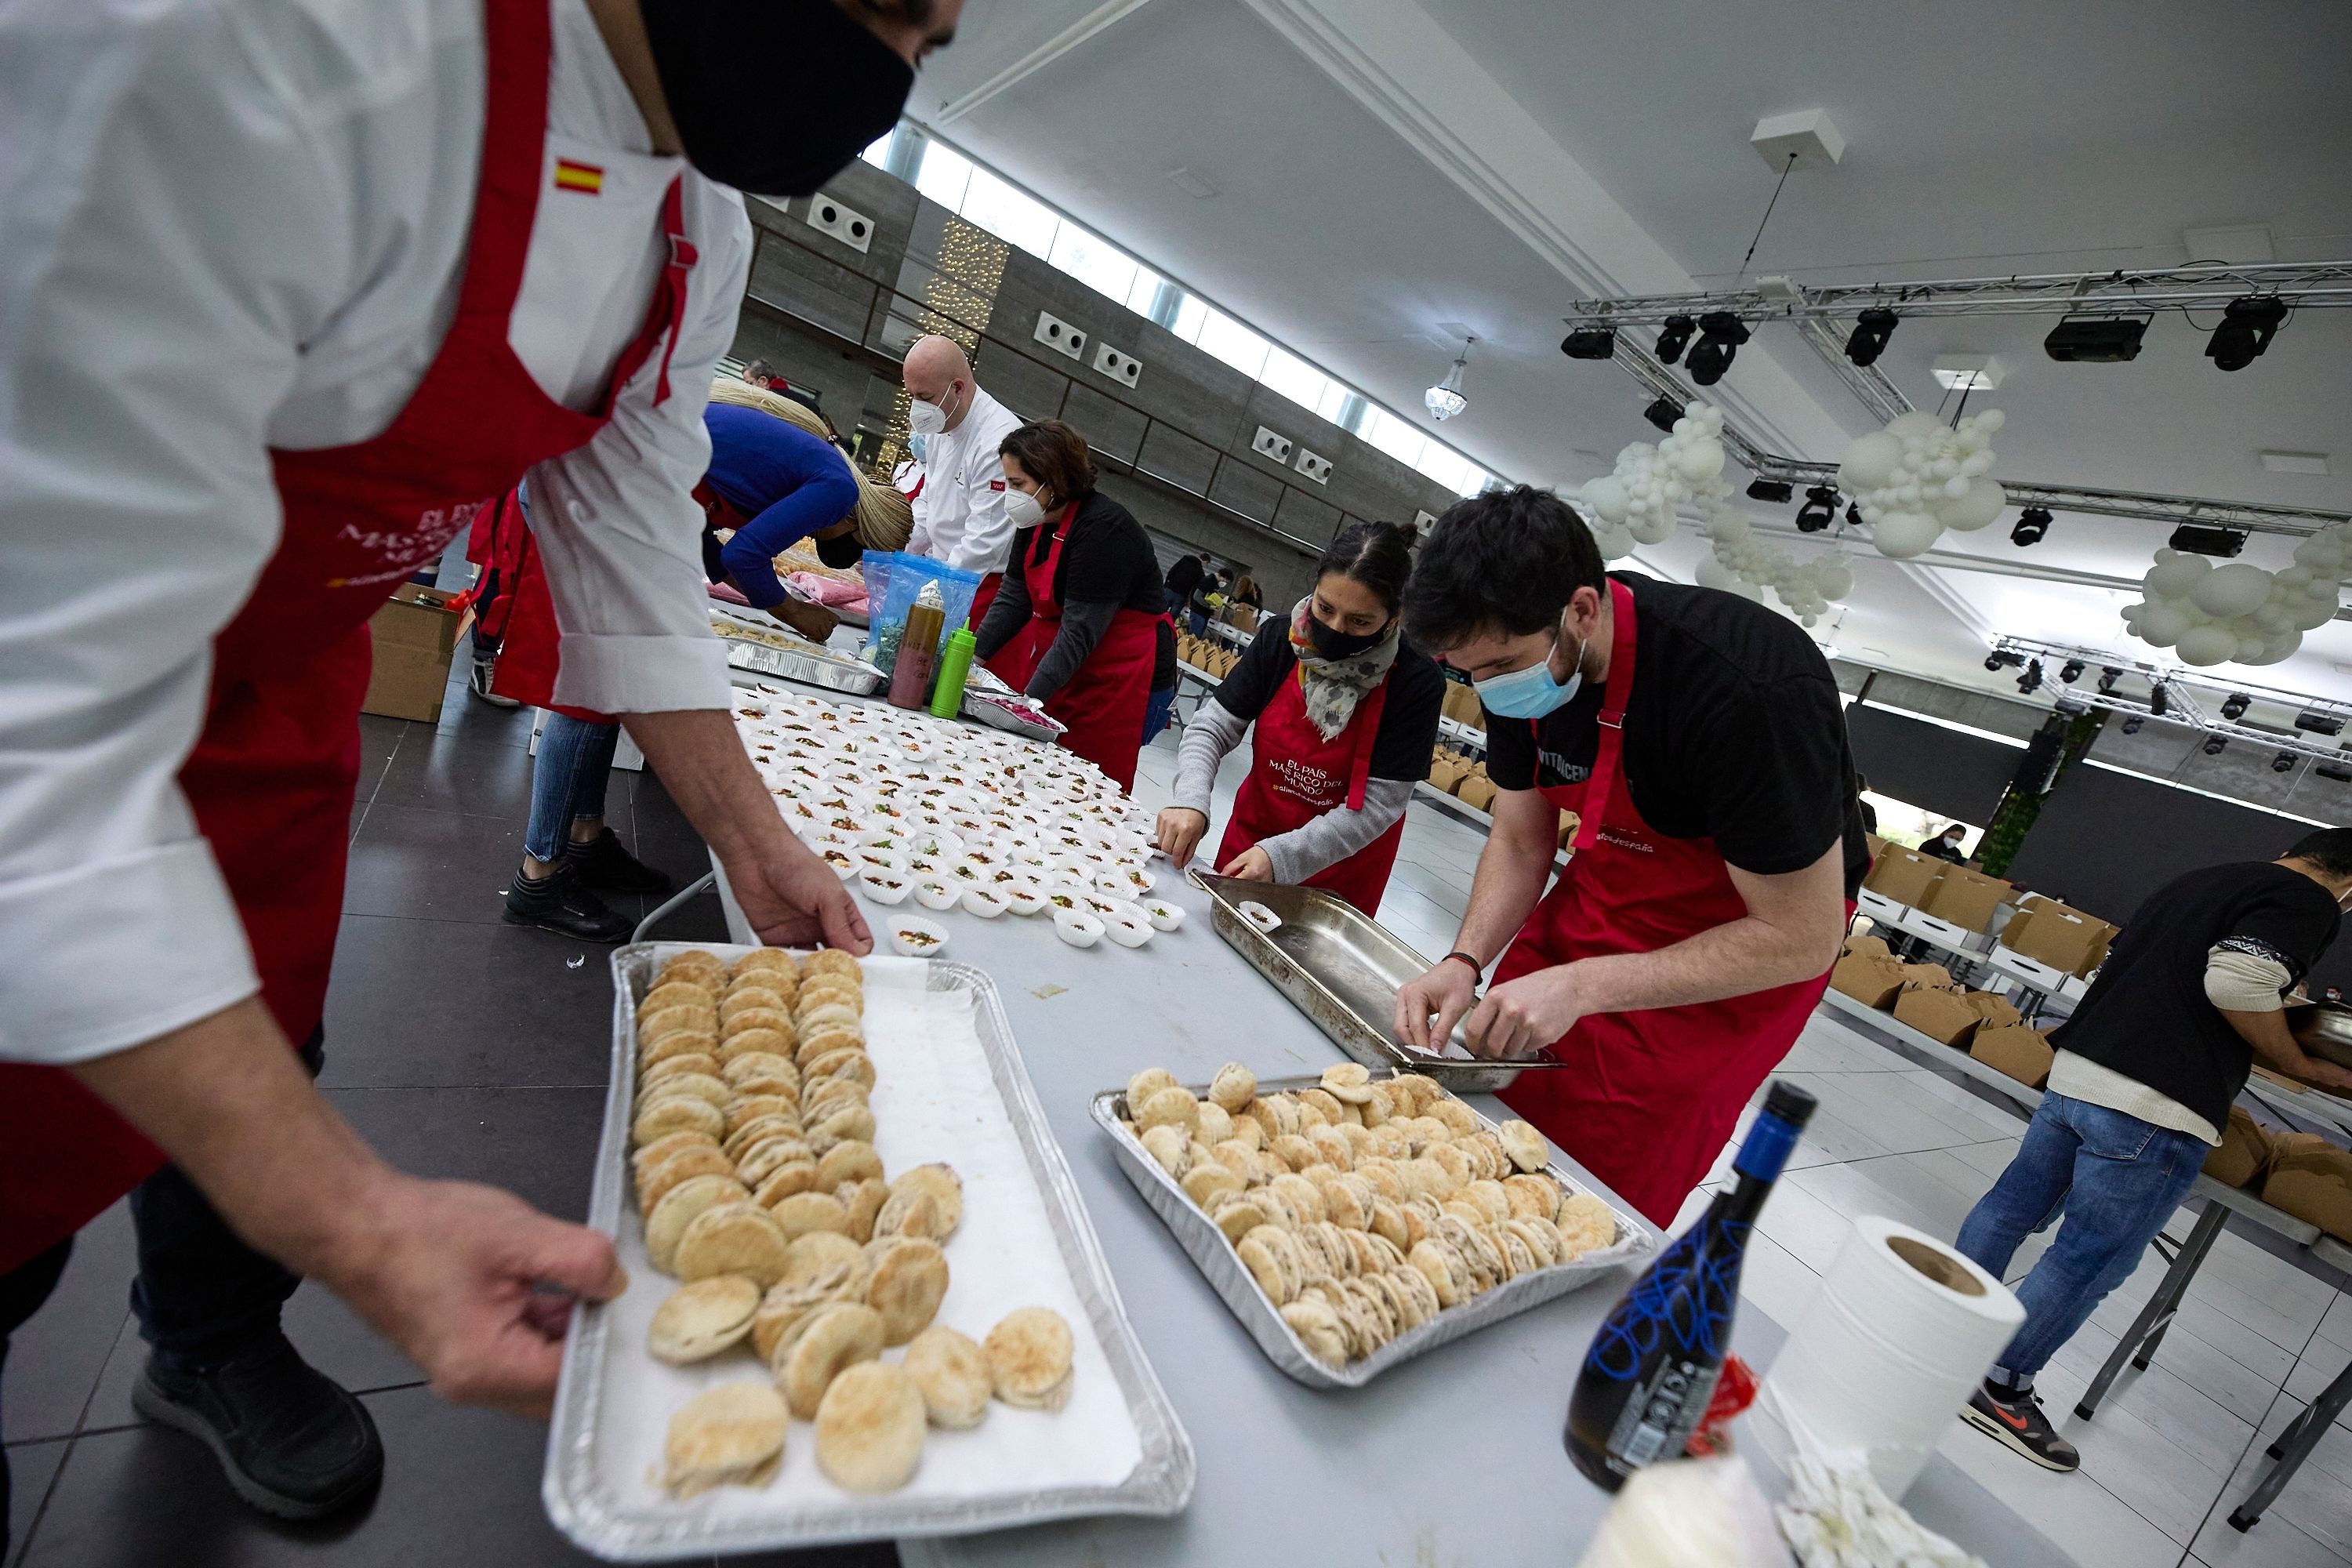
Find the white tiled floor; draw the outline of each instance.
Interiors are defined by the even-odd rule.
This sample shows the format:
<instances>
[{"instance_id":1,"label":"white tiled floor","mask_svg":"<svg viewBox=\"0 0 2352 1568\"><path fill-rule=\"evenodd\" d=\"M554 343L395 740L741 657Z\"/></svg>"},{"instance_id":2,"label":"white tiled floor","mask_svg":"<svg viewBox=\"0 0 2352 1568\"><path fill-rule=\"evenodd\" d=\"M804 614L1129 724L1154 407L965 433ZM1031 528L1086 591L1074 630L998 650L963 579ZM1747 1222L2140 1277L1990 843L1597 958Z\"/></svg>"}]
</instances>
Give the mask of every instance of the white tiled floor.
<instances>
[{"instance_id":1,"label":"white tiled floor","mask_svg":"<svg viewBox=\"0 0 2352 1568\"><path fill-rule=\"evenodd\" d=\"M2081 1472L2064 1477L2039 1469L1955 1419L1940 1447L1945 1456L2083 1563L2117 1568L2304 1568L2352 1563L2352 1416L2337 1424L2254 1530L2241 1535L2226 1518L2256 1483L2264 1447L2352 1359L2352 1296L2228 1231L2207 1259L2148 1372L2124 1373L2090 1422L2072 1415L2080 1394L2161 1278L2165 1263L2152 1253L2038 1379L2047 1409L2084 1456ZM1881 1213L1948 1237L2017 1148L2020 1117L1824 1016L1802 1036L1781 1068L1817 1095L1821 1108L1764 1215L1744 1271L1743 1297L1785 1324L1804 1306L1858 1213ZM1416 799L1380 921L1409 944L1433 958L1450 949L1485 835ZM1135 795L1147 805L1165 804L1174 768L1173 732L1144 752ZM1213 831L1220 833L1248 759L1245 748L1221 769ZM2041 1237L2022 1247L2009 1272L2021 1279L2047 1244ZM1683 1218L1695 1215L1729 1168L1728 1149L1707 1189L1694 1194ZM2194 1214L2183 1209L2170 1233L2185 1237Z\"/></svg>"}]
</instances>

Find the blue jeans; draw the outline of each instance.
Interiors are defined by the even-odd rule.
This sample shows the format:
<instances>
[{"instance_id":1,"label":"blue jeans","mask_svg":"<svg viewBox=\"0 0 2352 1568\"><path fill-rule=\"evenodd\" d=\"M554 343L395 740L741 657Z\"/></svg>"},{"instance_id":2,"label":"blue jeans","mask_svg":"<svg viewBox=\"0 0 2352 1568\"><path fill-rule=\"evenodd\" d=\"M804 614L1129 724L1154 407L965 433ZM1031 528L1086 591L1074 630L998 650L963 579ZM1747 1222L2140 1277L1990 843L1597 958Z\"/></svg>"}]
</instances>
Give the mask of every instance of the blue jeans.
<instances>
[{"instance_id":1,"label":"blue jeans","mask_svg":"<svg viewBox=\"0 0 2352 1568\"><path fill-rule=\"evenodd\" d=\"M2064 1216L2054 1242L2014 1289L2028 1315L1993 1369L2014 1379L2036 1373L2137 1266L2140 1256L2185 1198L2211 1148L2201 1138L2056 1093L2045 1093L2011 1163L1966 1217L1957 1239L1957 1249L1999 1278L2023 1239Z\"/></svg>"},{"instance_id":2,"label":"blue jeans","mask_svg":"<svg viewBox=\"0 0 2352 1568\"><path fill-rule=\"evenodd\" d=\"M551 710L541 732L534 767L531 803L524 843L525 853L545 864L562 856L575 819L603 820L609 772L618 739L618 725L592 723Z\"/></svg>"},{"instance_id":3,"label":"blue jeans","mask_svg":"<svg viewBox=\"0 0 2352 1568\"><path fill-rule=\"evenodd\" d=\"M1149 694L1142 737L1144 744L1149 744L1168 724L1174 701L1177 689L1172 686Z\"/></svg>"},{"instance_id":4,"label":"blue jeans","mask_svg":"<svg viewBox=\"0 0 2352 1568\"><path fill-rule=\"evenodd\" d=\"M1189 613L1189 625L1192 635L1197 639L1205 637L1209 617L1207 611L1198 609L1192 609Z\"/></svg>"}]
</instances>

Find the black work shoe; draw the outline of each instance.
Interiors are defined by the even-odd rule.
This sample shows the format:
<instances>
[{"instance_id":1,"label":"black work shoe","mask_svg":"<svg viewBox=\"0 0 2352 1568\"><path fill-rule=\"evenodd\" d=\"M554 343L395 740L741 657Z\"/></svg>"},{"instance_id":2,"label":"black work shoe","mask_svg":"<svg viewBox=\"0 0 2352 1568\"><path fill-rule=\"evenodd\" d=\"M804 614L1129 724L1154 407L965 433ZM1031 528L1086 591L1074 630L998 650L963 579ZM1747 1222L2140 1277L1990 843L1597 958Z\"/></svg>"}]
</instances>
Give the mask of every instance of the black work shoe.
<instances>
[{"instance_id":1,"label":"black work shoe","mask_svg":"<svg viewBox=\"0 0 2352 1568\"><path fill-rule=\"evenodd\" d=\"M2055 1471L2073 1472L2079 1468L2079 1453L2074 1446L2056 1433L2042 1411L2038 1397L2030 1391L2011 1393L1985 1383L1977 1389L1961 1413L1963 1419L2043 1468Z\"/></svg>"},{"instance_id":2,"label":"black work shoe","mask_svg":"<svg viewBox=\"0 0 2352 1568\"><path fill-rule=\"evenodd\" d=\"M477 698L497 707L510 709L520 706L517 699L496 693L492 689L496 655L477 653L473 656L467 683L468 691Z\"/></svg>"},{"instance_id":3,"label":"black work shoe","mask_svg":"<svg viewBox=\"0 0 2352 1568\"><path fill-rule=\"evenodd\" d=\"M150 1419L196 1437L211 1447L234 1491L247 1503L279 1519L315 1520L362 1500L379 1482L384 1463L382 1444L373 1423L360 1400L308 1364L281 1334L205 1373L170 1372L150 1359L132 1392L133 1407Z\"/></svg>"},{"instance_id":4,"label":"black work shoe","mask_svg":"<svg viewBox=\"0 0 2352 1568\"><path fill-rule=\"evenodd\" d=\"M635 922L612 910L581 883L569 862L559 862L547 877L533 880L518 872L506 896L503 918L507 922L535 927L594 942L617 943L628 939Z\"/></svg>"},{"instance_id":5,"label":"black work shoe","mask_svg":"<svg viewBox=\"0 0 2352 1568\"><path fill-rule=\"evenodd\" d=\"M609 826L595 838L587 842L572 841L562 858L586 887L628 894L667 894L674 887L671 877L639 861L623 847Z\"/></svg>"}]
</instances>

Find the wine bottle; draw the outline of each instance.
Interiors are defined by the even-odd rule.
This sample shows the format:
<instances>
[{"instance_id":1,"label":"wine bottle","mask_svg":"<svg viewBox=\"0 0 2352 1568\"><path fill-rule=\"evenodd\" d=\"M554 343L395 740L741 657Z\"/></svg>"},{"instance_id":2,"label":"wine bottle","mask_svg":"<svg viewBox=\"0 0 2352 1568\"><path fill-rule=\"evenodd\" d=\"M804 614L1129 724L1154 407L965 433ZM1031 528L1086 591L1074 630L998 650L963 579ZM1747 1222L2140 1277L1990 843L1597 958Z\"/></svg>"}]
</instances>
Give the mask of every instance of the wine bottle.
<instances>
[{"instance_id":1,"label":"wine bottle","mask_svg":"<svg viewBox=\"0 0 2352 1568\"><path fill-rule=\"evenodd\" d=\"M1679 1457L1707 1407L1727 1355L1745 1247L1753 1225L1817 1102L1811 1094L1787 1082L1774 1082L1734 1162L1738 1184L1717 1195L1701 1218L1656 1258L1609 1314L1591 1346L1571 1395L1564 1442L1583 1475L1613 1493L1633 1472L1656 1460Z\"/></svg>"}]
</instances>

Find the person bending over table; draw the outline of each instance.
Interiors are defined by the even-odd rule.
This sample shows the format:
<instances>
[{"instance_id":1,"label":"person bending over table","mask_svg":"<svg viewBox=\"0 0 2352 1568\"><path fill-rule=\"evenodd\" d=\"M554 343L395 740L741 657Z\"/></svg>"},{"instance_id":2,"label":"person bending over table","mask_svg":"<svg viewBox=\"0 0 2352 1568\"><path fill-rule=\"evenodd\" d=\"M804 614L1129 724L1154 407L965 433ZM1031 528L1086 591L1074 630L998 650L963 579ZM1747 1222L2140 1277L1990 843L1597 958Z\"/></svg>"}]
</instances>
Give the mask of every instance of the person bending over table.
<instances>
[{"instance_id":1,"label":"person bending over table","mask_svg":"<svg viewBox=\"0 0 2352 1568\"><path fill-rule=\"evenodd\" d=\"M1096 474L1084 437L1057 420L1023 426L1004 437L999 448L1005 482L1012 488L1006 509L1016 528L1003 580L979 628L975 655L1067 728L1058 743L1094 763L1123 789L1131 789L1159 657L1158 624L1166 619L1163 582L1147 535L1127 509L1096 490Z\"/></svg>"},{"instance_id":2,"label":"person bending over table","mask_svg":"<svg viewBox=\"0 0 2352 1568\"><path fill-rule=\"evenodd\" d=\"M1795 624L1738 595L1606 574L1587 526L1559 497L1522 486L1457 503L1434 526L1405 595L1405 634L1475 679L1486 713L1494 820L1454 952L1400 992L1395 1027L1416 1048L1443 1048L1457 1021L1474 1054L1502 1060L1548 1054L1569 1068L1524 1073L1502 1098L1651 1219L1667 1224L1732 1134L1738 1111L1793 1043L1823 993L1867 858L1839 695L1823 655ZM1580 817L1571 859L1548 894L1560 809ZM1478 995L1480 974L1499 956L1491 990Z\"/></svg>"},{"instance_id":3,"label":"person bending over table","mask_svg":"<svg viewBox=\"0 0 2352 1568\"><path fill-rule=\"evenodd\" d=\"M1179 869L1187 864L1208 826L1212 791L1218 765L1255 725L1252 763L1216 858L1223 876L1328 889L1370 916L1376 913L1392 867L1415 782L1427 775L1443 702L1444 679L1431 660L1401 637L1400 615L1416 534L1396 524L1357 523L1341 530L1318 560L1314 588L1284 622L1264 625L1231 672L1183 731L1173 804L1159 814L1156 842Z\"/></svg>"},{"instance_id":4,"label":"person bending over table","mask_svg":"<svg viewBox=\"0 0 2352 1568\"><path fill-rule=\"evenodd\" d=\"M2080 1456L2046 1419L2032 1391L2036 1374L2124 1279L2184 1198L2221 1133L2254 1063L2338 1092L2352 1090L2352 1071L2305 1054L2285 1024L2282 1000L2334 942L2352 885L2352 829L2330 828L2305 835L2279 861L2230 864L2194 870L2150 894L2133 914L2073 1016L2051 1037L2057 1049L2043 1096L2011 1162L1961 1224L1957 1248L2000 1278L2019 1244L2063 1213L2055 1239L2014 1289L2028 1316L1961 1414L1969 1424L2048 1469L2074 1471Z\"/></svg>"}]
</instances>

